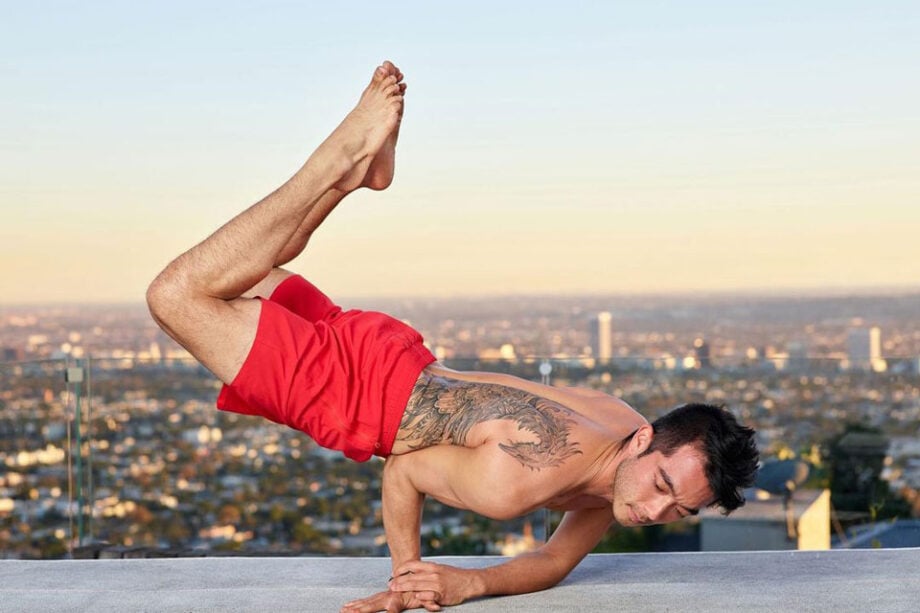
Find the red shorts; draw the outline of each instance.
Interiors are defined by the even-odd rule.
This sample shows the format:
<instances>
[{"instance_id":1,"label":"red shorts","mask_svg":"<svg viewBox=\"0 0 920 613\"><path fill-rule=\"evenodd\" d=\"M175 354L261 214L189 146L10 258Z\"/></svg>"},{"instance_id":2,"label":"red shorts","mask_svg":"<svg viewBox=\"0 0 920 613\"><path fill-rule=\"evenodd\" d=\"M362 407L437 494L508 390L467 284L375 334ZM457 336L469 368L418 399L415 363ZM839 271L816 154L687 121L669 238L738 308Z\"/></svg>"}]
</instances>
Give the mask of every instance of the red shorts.
<instances>
[{"instance_id":1,"label":"red shorts","mask_svg":"<svg viewBox=\"0 0 920 613\"><path fill-rule=\"evenodd\" d=\"M323 447L342 451L349 458L364 462L375 454L384 457L389 455L412 389L422 370L436 359L423 345L421 335L410 327L383 313L354 310L344 311L314 286L300 276L294 275L282 281L268 300L261 299L261 311L255 340L240 372L231 384L223 386L217 400L218 409L263 417L306 433Z\"/></svg>"}]
</instances>

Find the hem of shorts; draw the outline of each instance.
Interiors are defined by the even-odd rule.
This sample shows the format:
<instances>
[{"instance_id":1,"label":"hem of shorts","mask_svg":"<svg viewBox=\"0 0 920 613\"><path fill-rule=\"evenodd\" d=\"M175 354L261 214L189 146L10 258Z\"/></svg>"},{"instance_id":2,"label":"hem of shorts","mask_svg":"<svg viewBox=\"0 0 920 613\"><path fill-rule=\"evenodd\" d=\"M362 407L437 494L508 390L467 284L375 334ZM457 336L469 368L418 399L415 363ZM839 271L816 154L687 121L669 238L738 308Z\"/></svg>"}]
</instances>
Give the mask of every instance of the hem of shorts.
<instances>
[{"instance_id":1,"label":"hem of shorts","mask_svg":"<svg viewBox=\"0 0 920 613\"><path fill-rule=\"evenodd\" d=\"M387 396L382 423L381 434L378 445L373 454L385 458L390 455L410 396L421 373L427 366L436 361L435 357L424 345L418 344L410 347L400 356L399 361L393 371L398 374L389 383L388 388L393 391Z\"/></svg>"},{"instance_id":2,"label":"hem of shorts","mask_svg":"<svg viewBox=\"0 0 920 613\"><path fill-rule=\"evenodd\" d=\"M265 311L264 304L265 298L259 296L255 297L260 303L260 310L255 337L239 370L233 380L228 384L223 382L215 401L215 405L218 410L244 414L248 414L227 406L229 392L229 388L233 388L237 385L247 369L247 366L260 341L260 333L264 323Z\"/></svg>"}]
</instances>

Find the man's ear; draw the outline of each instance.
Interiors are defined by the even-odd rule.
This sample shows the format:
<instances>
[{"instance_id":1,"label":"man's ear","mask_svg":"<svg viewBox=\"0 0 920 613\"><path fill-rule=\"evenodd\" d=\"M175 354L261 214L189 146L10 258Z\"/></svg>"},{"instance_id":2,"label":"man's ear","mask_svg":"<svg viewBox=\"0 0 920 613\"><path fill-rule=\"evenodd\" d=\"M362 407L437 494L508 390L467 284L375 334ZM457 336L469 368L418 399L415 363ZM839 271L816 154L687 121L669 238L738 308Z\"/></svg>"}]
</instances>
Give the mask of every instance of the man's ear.
<instances>
[{"instance_id":1,"label":"man's ear","mask_svg":"<svg viewBox=\"0 0 920 613\"><path fill-rule=\"evenodd\" d=\"M654 431L651 424L646 424L637 429L637 430L631 441L630 447L632 452L637 456L645 452L650 446L654 436Z\"/></svg>"}]
</instances>

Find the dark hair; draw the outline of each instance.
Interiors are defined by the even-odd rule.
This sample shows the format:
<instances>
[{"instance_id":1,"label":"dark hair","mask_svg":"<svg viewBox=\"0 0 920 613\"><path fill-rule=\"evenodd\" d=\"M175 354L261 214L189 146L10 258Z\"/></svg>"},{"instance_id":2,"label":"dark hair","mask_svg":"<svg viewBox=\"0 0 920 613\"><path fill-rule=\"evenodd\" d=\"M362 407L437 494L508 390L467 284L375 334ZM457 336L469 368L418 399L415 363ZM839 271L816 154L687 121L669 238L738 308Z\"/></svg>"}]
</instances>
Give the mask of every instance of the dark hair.
<instances>
[{"instance_id":1,"label":"dark hair","mask_svg":"<svg viewBox=\"0 0 920 613\"><path fill-rule=\"evenodd\" d=\"M695 446L705 457L705 475L715 498L713 506L721 506L725 515L746 504L742 489L752 486L760 458L754 439L755 433L753 429L740 424L735 417L722 406L697 403L692 403L677 407L652 423L654 434L652 442L643 455L657 451L668 457L685 445Z\"/></svg>"}]
</instances>

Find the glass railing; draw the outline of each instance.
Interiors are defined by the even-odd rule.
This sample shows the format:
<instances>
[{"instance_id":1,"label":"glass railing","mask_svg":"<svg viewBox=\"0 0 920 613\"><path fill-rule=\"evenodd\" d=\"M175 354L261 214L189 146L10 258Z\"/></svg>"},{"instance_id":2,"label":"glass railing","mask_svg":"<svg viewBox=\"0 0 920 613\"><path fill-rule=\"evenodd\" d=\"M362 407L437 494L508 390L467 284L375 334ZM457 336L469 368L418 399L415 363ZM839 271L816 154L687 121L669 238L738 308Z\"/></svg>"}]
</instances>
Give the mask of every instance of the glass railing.
<instances>
[{"instance_id":1,"label":"glass railing","mask_svg":"<svg viewBox=\"0 0 920 613\"><path fill-rule=\"evenodd\" d=\"M0 362L0 557L48 558L97 555L100 549L142 555L175 555L195 553L386 555L380 508L381 462L353 463L318 447L303 434L267 421L214 410L218 382L192 359L179 357L142 359L112 356L80 359ZM799 459L812 467L805 488L830 488L839 507L834 513L835 537L846 543L849 527L916 514L920 485L920 381L916 360L890 359L864 363L787 357L735 360L658 357L479 360L445 360L447 367L502 372L553 385L589 387L623 398L651 420L681 402L722 403L755 428L764 459ZM427 501L422 537L424 554L513 554L540 544L560 517L541 512L510 522L496 522ZM600 550L699 549L699 519L667 527L613 531ZM870 485L834 483L834 461L863 472ZM874 492L867 506L848 487ZM862 447L847 447L848 426Z\"/></svg>"}]
</instances>

